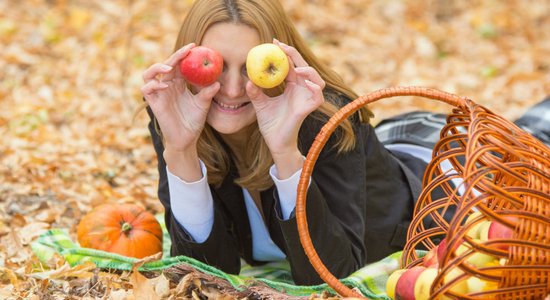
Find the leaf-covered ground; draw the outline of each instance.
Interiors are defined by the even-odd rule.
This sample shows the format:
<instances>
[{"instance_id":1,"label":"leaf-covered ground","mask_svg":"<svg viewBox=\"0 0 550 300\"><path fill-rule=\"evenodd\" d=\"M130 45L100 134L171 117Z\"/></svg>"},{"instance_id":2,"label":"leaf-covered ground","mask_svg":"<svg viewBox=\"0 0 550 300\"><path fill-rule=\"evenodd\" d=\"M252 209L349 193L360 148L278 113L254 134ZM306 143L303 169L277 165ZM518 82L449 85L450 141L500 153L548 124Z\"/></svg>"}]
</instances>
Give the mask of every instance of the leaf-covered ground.
<instances>
[{"instance_id":1,"label":"leaf-covered ground","mask_svg":"<svg viewBox=\"0 0 550 300\"><path fill-rule=\"evenodd\" d=\"M151 280L136 273L117 274L100 272L92 264L71 268L61 259L40 265L28 246L43 231L54 227L68 228L73 235L79 218L95 205L106 202L138 202L152 212L160 212L162 208L156 198L156 160L148 136L146 114L137 111L141 102L139 91L142 70L170 55L180 23L192 0L71 1L6 0L0 2L0 137L0 298L55 299L117 299L153 297L174 298L183 297L184 291L161 276ZM471 98L509 119L516 119L530 106L550 94L550 3L545 0L515 1L436 1L284 0L284 5L318 56L336 69L359 94L394 85L418 85L436 88ZM451 108L426 99L404 97L378 102L371 106L377 117L374 122L401 112L425 108L446 113Z\"/></svg>"}]
</instances>

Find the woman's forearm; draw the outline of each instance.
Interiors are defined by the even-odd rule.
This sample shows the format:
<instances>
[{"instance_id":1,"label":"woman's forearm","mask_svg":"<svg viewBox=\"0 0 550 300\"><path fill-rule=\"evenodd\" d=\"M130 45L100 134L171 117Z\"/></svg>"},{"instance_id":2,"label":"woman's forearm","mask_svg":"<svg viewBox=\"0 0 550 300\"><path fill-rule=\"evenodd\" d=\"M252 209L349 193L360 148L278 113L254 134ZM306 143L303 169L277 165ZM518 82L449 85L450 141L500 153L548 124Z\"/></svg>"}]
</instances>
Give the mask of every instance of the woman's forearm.
<instances>
[{"instance_id":1,"label":"woman's forearm","mask_svg":"<svg viewBox=\"0 0 550 300\"><path fill-rule=\"evenodd\" d=\"M288 178L294 174L299 170L302 169L304 160L303 156L297 148L291 151L278 153L272 153L272 155L278 174L277 174L279 179L283 180Z\"/></svg>"},{"instance_id":2,"label":"woman's forearm","mask_svg":"<svg viewBox=\"0 0 550 300\"><path fill-rule=\"evenodd\" d=\"M191 150L185 151L177 151L173 150L167 145L163 153L164 159L169 170L172 174L187 182L194 182L200 180L203 176L201 169L197 152L195 148Z\"/></svg>"}]
</instances>

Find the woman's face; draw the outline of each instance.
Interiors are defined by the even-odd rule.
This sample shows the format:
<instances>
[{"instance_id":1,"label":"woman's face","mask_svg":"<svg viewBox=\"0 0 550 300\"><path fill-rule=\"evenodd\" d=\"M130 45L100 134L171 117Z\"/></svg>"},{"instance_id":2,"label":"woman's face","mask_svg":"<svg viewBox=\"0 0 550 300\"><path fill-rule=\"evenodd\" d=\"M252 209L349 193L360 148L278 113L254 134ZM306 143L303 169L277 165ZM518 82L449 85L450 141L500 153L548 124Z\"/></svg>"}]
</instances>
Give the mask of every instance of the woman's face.
<instances>
[{"instance_id":1,"label":"woman's face","mask_svg":"<svg viewBox=\"0 0 550 300\"><path fill-rule=\"evenodd\" d=\"M215 50L221 54L224 60L224 64L222 73L218 79L221 84L220 89L213 99L206 121L210 126L220 133L225 134L236 134L256 121L256 116L255 111L246 93L245 88L248 79L246 71L246 60L249 50L260 43L259 33L256 30L246 25L230 23L219 23L211 26L206 32L203 38L202 45Z\"/></svg>"}]
</instances>

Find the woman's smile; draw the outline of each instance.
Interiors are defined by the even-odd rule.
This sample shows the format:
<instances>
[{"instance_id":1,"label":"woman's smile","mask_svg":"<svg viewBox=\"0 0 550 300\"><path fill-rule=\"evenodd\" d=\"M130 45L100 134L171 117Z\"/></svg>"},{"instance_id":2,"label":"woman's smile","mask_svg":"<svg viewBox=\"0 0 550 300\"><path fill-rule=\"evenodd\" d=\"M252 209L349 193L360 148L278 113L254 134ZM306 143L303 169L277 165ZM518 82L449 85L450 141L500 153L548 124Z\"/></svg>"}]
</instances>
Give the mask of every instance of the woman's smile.
<instances>
[{"instance_id":1,"label":"woman's smile","mask_svg":"<svg viewBox=\"0 0 550 300\"><path fill-rule=\"evenodd\" d=\"M245 106L246 106L252 102L247 102L235 104L231 104L215 99L213 99L213 102L219 107L217 108L224 112L237 112L241 111L240 108L242 108Z\"/></svg>"}]
</instances>

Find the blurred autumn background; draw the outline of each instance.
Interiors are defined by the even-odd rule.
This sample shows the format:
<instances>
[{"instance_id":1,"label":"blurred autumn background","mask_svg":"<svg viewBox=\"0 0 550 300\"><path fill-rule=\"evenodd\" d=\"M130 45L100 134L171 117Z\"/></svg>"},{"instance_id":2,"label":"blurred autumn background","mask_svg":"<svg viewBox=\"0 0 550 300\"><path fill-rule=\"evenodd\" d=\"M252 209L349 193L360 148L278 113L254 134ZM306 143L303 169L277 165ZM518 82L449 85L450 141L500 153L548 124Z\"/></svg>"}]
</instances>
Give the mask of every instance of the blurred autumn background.
<instances>
[{"instance_id":1,"label":"blurred autumn background","mask_svg":"<svg viewBox=\"0 0 550 300\"><path fill-rule=\"evenodd\" d=\"M98 273L93 267L69 268L62 260L40 265L28 245L48 228L68 228L73 235L79 219L94 206L106 202L138 202L155 214L163 210L156 198L156 161L146 128L148 120L145 112L135 113L141 102L140 88L142 71L155 62L163 60L171 54L179 26L192 1L144 0L110 1L0 0L0 137L0 298L54 299L141 298L135 282L123 274ZM469 97L511 120L550 93L550 2L543 0L481 1L281 0L318 56L331 65L360 94L395 85L416 85L432 87ZM374 122L401 112L422 109L447 112L451 107L428 100L404 97L378 102L371 106L376 116ZM174 288L157 282L155 287L164 298L178 296Z\"/></svg>"}]
</instances>

